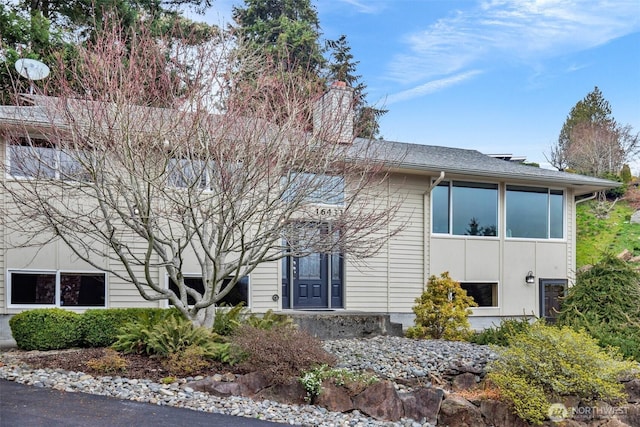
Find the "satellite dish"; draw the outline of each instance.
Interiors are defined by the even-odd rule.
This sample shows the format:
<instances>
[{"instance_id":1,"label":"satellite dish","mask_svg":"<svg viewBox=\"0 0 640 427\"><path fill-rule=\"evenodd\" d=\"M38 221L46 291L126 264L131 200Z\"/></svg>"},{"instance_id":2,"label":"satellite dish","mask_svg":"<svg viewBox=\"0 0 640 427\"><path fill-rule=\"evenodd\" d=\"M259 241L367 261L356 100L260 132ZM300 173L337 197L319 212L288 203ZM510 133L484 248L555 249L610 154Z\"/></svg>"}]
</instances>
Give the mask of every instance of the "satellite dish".
<instances>
[{"instance_id":1,"label":"satellite dish","mask_svg":"<svg viewBox=\"0 0 640 427\"><path fill-rule=\"evenodd\" d=\"M50 71L49 67L43 63L37 60L26 58L16 60L15 65L16 71L22 76L32 81L36 80L40 80L45 78L49 75Z\"/></svg>"}]
</instances>

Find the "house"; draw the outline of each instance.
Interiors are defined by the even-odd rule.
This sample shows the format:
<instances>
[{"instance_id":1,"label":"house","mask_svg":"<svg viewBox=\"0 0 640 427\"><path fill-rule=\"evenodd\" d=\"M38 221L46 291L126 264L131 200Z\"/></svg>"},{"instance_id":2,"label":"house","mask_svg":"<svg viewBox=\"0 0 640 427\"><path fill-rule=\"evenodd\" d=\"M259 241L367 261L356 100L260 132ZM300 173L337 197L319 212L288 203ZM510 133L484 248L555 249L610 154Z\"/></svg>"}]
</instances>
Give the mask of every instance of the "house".
<instances>
[{"instance_id":1,"label":"house","mask_svg":"<svg viewBox=\"0 0 640 427\"><path fill-rule=\"evenodd\" d=\"M401 201L391 226L399 231L384 243L378 253L357 263L346 253L316 253L303 257L292 256L264 263L240 280L234 292L226 296L225 302L236 303L243 300L253 312L300 310L339 310L390 314L392 320L408 326L413 322L412 306L430 276L448 271L477 302L471 320L473 327L486 327L502 318L529 315L550 317L575 275L576 205L598 192L619 185L612 181L533 167L489 156L474 150L379 140L375 142L377 159L383 163L394 158L378 196L383 204L392 199ZM80 260L59 241L43 241L30 246L12 247L4 225L0 230L0 315L3 335L9 335L7 323L9 317L26 309L58 306L80 311L98 307L167 307L167 301L146 301L133 286ZM47 120L39 115L36 96L34 106L0 107L0 136L7 135L9 129L25 125L28 132L46 132ZM26 179L18 169L12 169L12 159L21 155L21 147L3 137L1 149L5 170L4 180ZM342 197L325 200L318 208L329 218L341 209ZM349 138L348 148L357 156L371 141ZM194 288L201 286L201 278L187 270L185 281ZM150 273L172 287L159 265ZM50 169L48 178L55 180L58 172ZM9 200L4 192L2 204Z\"/></svg>"}]
</instances>

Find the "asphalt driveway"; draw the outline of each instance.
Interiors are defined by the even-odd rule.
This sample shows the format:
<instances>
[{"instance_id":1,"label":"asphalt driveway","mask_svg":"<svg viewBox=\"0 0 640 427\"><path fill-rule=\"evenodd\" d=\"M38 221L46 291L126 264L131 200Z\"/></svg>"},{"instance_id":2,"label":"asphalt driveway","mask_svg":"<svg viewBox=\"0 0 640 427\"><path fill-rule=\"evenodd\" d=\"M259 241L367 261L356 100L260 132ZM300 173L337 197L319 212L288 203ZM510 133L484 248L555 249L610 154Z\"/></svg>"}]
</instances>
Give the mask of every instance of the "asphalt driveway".
<instances>
[{"instance_id":1,"label":"asphalt driveway","mask_svg":"<svg viewBox=\"0 0 640 427\"><path fill-rule=\"evenodd\" d=\"M17 426L41 427L70 426L114 427L123 426L149 427L168 426L188 426L261 427L283 425L265 421L219 414L205 413L187 409L162 406L82 393L69 393L48 388L38 388L0 379L0 427Z\"/></svg>"}]
</instances>

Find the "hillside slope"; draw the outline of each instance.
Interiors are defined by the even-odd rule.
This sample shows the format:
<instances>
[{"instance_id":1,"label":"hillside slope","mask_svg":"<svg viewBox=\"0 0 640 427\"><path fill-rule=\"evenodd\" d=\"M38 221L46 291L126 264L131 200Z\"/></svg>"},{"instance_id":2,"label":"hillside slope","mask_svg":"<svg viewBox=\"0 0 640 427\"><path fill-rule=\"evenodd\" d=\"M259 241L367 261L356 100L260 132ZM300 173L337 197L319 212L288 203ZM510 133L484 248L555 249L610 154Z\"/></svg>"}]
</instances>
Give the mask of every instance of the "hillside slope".
<instances>
[{"instance_id":1,"label":"hillside slope","mask_svg":"<svg viewBox=\"0 0 640 427\"><path fill-rule=\"evenodd\" d=\"M617 201L606 215L601 214L607 211L594 200L578 204L576 221L577 229L577 268L589 264L594 264L601 258L603 253L608 252L616 255L627 249L635 256L640 254L640 224L630 224L630 218L634 211L640 208L640 192L639 188L633 188L626 193L624 198ZM606 207L611 207L612 202L608 202Z\"/></svg>"}]
</instances>

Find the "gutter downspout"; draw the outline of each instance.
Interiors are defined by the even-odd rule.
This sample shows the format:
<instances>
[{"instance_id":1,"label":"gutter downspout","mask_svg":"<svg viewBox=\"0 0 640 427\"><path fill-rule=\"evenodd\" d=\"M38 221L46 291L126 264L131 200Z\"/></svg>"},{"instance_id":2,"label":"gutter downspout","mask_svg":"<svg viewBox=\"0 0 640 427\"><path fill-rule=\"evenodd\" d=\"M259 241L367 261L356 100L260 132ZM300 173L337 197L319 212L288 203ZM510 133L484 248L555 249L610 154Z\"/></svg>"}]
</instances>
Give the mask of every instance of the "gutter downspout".
<instances>
[{"instance_id":1,"label":"gutter downspout","mask_svg":"<svg viewBox=\"0 0 640 427\"><path fill-rule=\"evenodd\" d=\"M597 196L598 192L594 192L592 195L583 199L577 200L575 203L576 205L583 202L594 199Z\"/></svg>"},{"instance_id":2,"label":"gutter downspout","mask_svg":"<svg viewBox=\"0 0 640 427\"><path fill-rule=\"evenodd\" d=\"M441 171L439 176L432 184L427 192L425 192L425 197L428 192L430 194L435 187L439 185L439 184L445 177L445 172L443 171ZM595 193L594 196L595 198Z\"/></svg>"}]
</instances>

